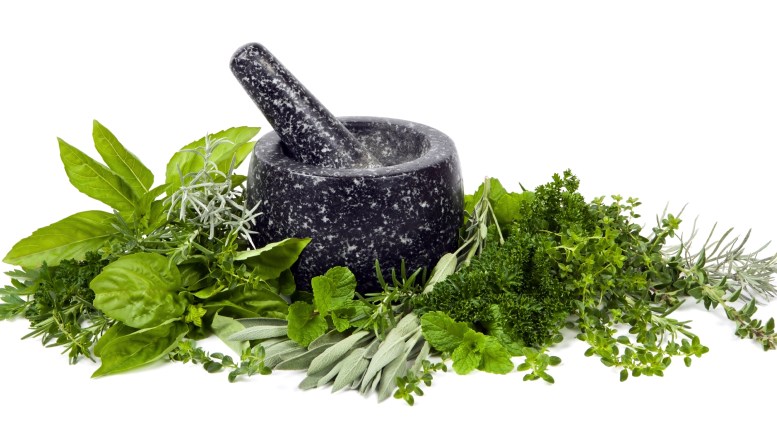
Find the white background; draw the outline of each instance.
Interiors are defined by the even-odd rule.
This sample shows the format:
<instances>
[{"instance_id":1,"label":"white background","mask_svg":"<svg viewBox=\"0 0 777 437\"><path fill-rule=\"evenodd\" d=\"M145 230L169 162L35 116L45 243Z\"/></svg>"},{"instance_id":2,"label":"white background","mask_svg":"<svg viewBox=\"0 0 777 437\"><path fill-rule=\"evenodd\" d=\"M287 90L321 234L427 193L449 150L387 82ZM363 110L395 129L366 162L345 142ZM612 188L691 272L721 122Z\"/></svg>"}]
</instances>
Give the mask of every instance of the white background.
<instances>
[{"instance_id":1,"label":"white background","mask_svg":"<svg viewBox=\"0 0 777 437\"><path fill-rule=\"evenodd\" d=\"M2 222L1 251L40 227L78 211L101 206L70 187L58 157L56 136L91 153L91 119L103 122L161 178L167 158L181 146L208 133L239 124L270 127L228 70L229 57L239 46L252 40L265 44L334 114L385 116L423 122L446 133L456 141L469 193L488 175L500 178L511 189L547 182L552 173L571 168L582 179L581 191L588 197L618 193L641 198L646 224L667 205L676 211L686 204L686 232L696 215L706 230L715 222L744 231L753 227L753 246L776 238L772 150L777 142L777 9L773 2L665 1L426 2L393 0L385 2L127 2L124 7L94 2L4 2L0 8L0 94ZM583 356L584 345L571 337L554 351L565 361L553 372L557 384L522 383L520 375L441 375L413 409L394 399L381 404L353 393L301 392L295 388L301 375L282 372L234 384L191 365L167 364L129 374L95 380L89 379L96 366L86 361L70 367L58 350L41 348L37 340L19 340L28 331L25 321L0 323L0 407L6 435L43 435L47 432L117 435L164 435L216 432L225 435L298 434L303 431L357 435L413 435L426 431L456 435L497 431L515 435L541 431L552 435L629 433L633 435L703 431L773 433L773 400L777 382L777 352L764 353L755 344L734 338L732 325L720 314L688 309L678 314L689 319L711 351L688 370L678 361L660 378L637 378L619 384L617 372ZM758 314L777 315L774 303Z\"/></svg>"}]
</instances>

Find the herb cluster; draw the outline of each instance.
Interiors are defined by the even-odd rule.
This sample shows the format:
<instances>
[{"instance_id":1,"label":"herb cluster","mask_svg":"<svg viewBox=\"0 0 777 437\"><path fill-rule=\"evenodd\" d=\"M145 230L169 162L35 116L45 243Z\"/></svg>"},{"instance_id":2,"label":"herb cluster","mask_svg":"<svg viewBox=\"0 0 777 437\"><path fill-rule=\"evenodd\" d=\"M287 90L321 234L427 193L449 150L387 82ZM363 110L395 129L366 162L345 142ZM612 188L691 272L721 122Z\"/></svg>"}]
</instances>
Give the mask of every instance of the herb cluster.
<instances>
[{"instance_id":1,"label":"herb cluster","mask_svg":"<svg viewBox=\"0 0 777 437\"><path fill-rule=\"evenodd\" d=\"M82 211L38 230L15 245L3 260L20 268L8 273L12 283L0 289L0 319L23 317L30 321L30 337L39 337L44 345L61 346L73 364L83 357L101 362L93 377L122 373L161 360L199 364L210 374L228 370L228 380L280 370L304 370L303 389L322 387L376 394L379 401L392 396L413 405L438 370L466 374L477 370L498 374L522 372L524 380L554 381L549 370L562 361L550 352L570 328L588 347L585 354L619 370L620 380L643 375L661 376L675 358L688 364L708 351L688 323L671 317L676 308L694 302L722 311L735 324L735 335L757 341L765 350L777 348L776 322L755 319L758 301L776 295L777 256L744 249L750 234L739 240L730 230L714 239L714 230L697 250L695 244L696 229L687 240L679 236L680 217L665 213L649 231L638 224L638 199L615 196L587 201L578 191L579 181L569 170L531 191L509 192L495 179L486 179L476 193L466 197L459 249L443 255L431 271L406 272L404 265L385 279L376 259L376 273L380 289L362 295L356 292L356 278L346 266L334 266L307 284L296 284L290 269L311 240L292 237L257 248L251 241L257 211L245 207L244 176L234 172L252 149L256 128L238 127L209 135L178 150L168 162L164 183L154 186L154 175L101 124L94 122L93 138L101 163L60 139L59 150L68 178L79 191L106 204L111 211ZM240 358L204 351L195 342L214 334Z\"/></svg>"}]
</instances>

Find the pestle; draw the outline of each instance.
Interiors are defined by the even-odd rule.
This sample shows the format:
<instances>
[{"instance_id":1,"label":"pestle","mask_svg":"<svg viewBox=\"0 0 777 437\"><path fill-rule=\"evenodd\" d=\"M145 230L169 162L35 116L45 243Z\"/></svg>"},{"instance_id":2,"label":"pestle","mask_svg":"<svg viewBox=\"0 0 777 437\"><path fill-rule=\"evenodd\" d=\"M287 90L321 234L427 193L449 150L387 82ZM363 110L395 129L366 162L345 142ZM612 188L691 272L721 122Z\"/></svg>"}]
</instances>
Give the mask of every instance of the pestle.
<instances>
[{"instance_id":1,"label":"pestle","mask_svg":"<svg viewBox=\"0 0 777 437\"><path fill-rule=\"evenodd\" d=\"M380 167L381 163L358 141L350 131L307 90L265 47L257 43L250 43L237 50L231 61L231 70L280 137L284 152L291 158L304 164L332 168L367 168Z\"/></svg>"}]
</instances>

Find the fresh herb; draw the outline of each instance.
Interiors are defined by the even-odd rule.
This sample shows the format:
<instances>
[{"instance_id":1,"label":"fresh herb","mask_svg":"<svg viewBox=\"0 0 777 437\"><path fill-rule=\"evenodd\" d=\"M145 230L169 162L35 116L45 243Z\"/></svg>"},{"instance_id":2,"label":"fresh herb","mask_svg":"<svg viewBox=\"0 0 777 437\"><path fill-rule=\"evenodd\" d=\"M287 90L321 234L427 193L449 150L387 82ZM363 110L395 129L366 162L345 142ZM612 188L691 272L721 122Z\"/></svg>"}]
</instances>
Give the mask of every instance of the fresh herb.
<instances>
[{"instance_id":1,"label":"fresh herb","mask_svg":"<svg viewBox=\"0 0 777 437\"><path fill-rule=\"evenodd\" d=\"M93 252L87 252L83 261L71 260L64 260L56 266L43 265L38 268L12 272L12 284L0 290L4 304L0 304L0 319L22 316L30 321L31 332L24 337L40 337L44 345L65 347L63 353L68 353L71 363L75 363L82 355L92 360L91 345L113 322L93 305L94 293L89 286L90 281L99 273L106 263L99 255Z\"/></svg>"},{"instance_id":2,"label":"fresh herb","mask_svg":"<svg viewBox=\"0 0 777 437\"><path fill-rule=\"evenodd\" d=\"M269 375L272 370L264 365L265 353L264 348L260 345L245 349L240 356L240 363L237 362L229 355L221 353L210 353L197 346L195 342L191 340L179 342L176 348L169 353L169 360L177 362L199 364L209 373L217 373L229 368L228 379L229 382L235 382L241 376L249 377L255 375Z\"/></svg>"}]
</instances>

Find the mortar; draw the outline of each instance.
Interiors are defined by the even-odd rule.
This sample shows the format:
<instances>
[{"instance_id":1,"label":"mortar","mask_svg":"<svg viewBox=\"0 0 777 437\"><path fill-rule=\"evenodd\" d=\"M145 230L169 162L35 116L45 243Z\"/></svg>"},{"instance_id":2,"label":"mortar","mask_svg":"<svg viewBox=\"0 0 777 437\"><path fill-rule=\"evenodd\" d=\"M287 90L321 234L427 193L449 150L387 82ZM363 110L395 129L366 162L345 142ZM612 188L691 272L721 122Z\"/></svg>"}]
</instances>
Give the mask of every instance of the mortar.
<instances>
[{"instance_id":1,"label":"mortar","mask_svg":"<svg viewBox=\"0 0 777 437\"><path fill-rule=\"evenodd\" d=\"M289 237L309 237L313 240L303 252L293 269L298 288L309 291L311 278L338 264L349 267L356 277L359 292L379 290L375 269L377 259L385 276L405 262L408 272L422 267L431 268L443 253L456 251L463 210L463 192L459 161L453 141L440 131L424 125L397 119L373 117L327 117L328 111L273 58L268 62L266 49L252 43L238 51L233 58L232 70L264 113L275 111L268 118L276 131L262 136L256 144L251 158L247 184L247 204L259 212L254 230L256 247ZM287 101L304 102L278 117L277 105L288 107L278 96L277 87L271 87L269 92L258 89L255 78L268 74L277 76L264 83L281 83L282 92L294 91ZM304 134L324 124L333 124L325 129L341 131L351 145L343 147L319 140ZM300 159L308 147L316 150L306 156L325 157L315 161ZM237 62L250 51L250 63ZM311 112L323 116L311 122ZM302 129L289 129L289 125L304 125ZM328 159L322 151L335 155L335 159ZM308 107L311 103L317 107L313 111ZM359 149L355 155L348 150ZM276 79L280 71L283 80Z\"/></svg>"}]
</instances>

